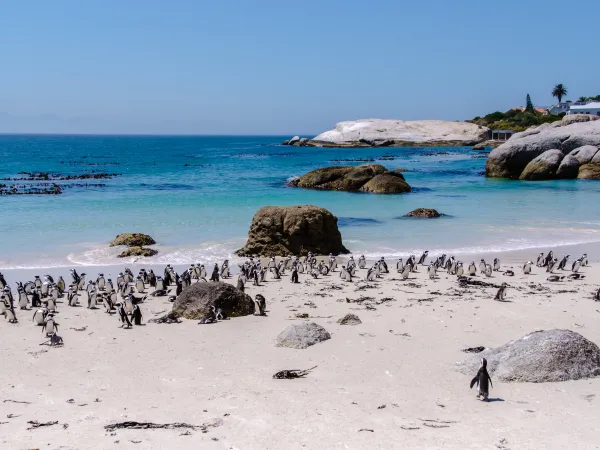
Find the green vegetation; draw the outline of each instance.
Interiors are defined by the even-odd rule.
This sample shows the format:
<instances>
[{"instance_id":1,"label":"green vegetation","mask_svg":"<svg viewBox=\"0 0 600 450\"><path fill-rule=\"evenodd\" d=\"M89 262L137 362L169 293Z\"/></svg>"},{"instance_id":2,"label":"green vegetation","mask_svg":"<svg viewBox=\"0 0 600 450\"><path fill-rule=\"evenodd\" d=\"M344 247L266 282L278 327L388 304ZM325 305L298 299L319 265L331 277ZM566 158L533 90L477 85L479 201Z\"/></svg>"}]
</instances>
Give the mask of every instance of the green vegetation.
<instances>
[{"instance_id":1,"label":"green vegetation","mask_svg":"<svg viewBox=\"0 0 600 450\"><path fill-rule=\"evenodd\" d=\"M498 111L487 115L483 117L476 117L468 122L474 123L480 125L485 126L491 129L497 129L518 131L522 131L533 125L540 125L544 123L554 122L562 119L565 114L555 115L544 115L536 111L521 111L518 109L512 109L504 113Z\"/></svg>"},{"instance_id":2,"label":"green vegetation","mask_svg":"<svg viewBox=\"0 0 600 450\"><path fill-rule=\"evenodd\" d=\"M527 94L526 99L526 104L525 111L528 112L534 112L535 110L535 109L530 96L531 95Z\"/></svg>"},{"instance_id":3,"label":"green vegetation","mask_svg":"<svg viewBox=\"0 0 600 450\"><path fill-rule=\"evenodd\" d=\"M596 95L598 96L583 97L579 97L578 102L583 102L596 101L600 101L600 95Z\"/></svg>"},{"instance_id":4,"label":"green vegetation","mask_svg":"<svg viewBox=\"0 0 600 450\"><path fill-rule=\"evenodd\" d=\"M561 83L562 84L557 84L552 91L552 96L557 98L558 99L558 103L561 103L562 99L562 98L566 96L568 92L566 86L565 86Z\"/></svg>"}]
</instances>

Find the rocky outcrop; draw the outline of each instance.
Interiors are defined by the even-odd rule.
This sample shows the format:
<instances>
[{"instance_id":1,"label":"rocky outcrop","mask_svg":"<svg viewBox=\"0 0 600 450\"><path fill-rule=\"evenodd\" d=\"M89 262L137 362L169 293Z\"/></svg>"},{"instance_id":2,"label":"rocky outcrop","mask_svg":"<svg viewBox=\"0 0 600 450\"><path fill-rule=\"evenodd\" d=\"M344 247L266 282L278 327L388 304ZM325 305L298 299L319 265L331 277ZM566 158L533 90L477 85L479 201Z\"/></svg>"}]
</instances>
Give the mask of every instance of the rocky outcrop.
<instances>
[{"instance_id":1,"label":"rocky outcrop","mask_svg":"<svg viewBox=\"0 0 600 450\"><path fill-rule=\"evenodd\" d=\"M444 214L440 214L437 210L428 208L418 208L408 213L405 217L426 218L438 218L442 216Z\"/></svg>"},{"instance_id":2,"label":"rocky outcrop","mask_svg":"<svg viewBox=\"0 0 600 450\"><path fill-rule=\"evenodd\" d=\"M567 115L563 117L562 121L562 125L568 125L572 123L587 122L595 120L599 120L600 118L599 116L583 114L574 114L572 115Z\"/></svg>"},{"instance_id":3,"label":"rocky outcrop","mask_svg":"<svg viewBox=\"0 0 600 450\"><path fill-rule=\"evenodd\" d=\"M565 156L556 172L556 179L573 179L577 178L579 169L579 162L574 156L570 155Z\"/></svg>"},{"instance_id":4,"label":"rocky outcrop","mask_svg":"<svg viewBox=\"0 0 600 450\"><path fill-rule=\"evenodd\" d=\"M364 192L384 194L393 194L410 192L411 188L400 171L389 171L382 166L377 164L368 164L357 166L337 166L317 169L291 181L288 185L295 187L314 189L333 190L356 192L360 191Z\"/></svg>"},{"instance_id":5,"label":"rocky outcrop","mask_svg":"<svg viewBox=\"0 0 600 450\"><path fill-rule=\"evenodd\" d=\"M235 253L241 256L251 256L256 255L265 256L294 254L295 255L306 255L309 251L315 254L348 253L342 242L342 238L337 225L338 219L326 209L311 205L301 206L267 206L260 209L253 218L250 228L246 245Z\"/></svg>"},{"instance_id":6,"label":"rocky outcrop","mask_svg":"<svg viewBox=\"0 0 600 450\"><path fill-rule=\"evenodd\" d=\"M556 173L564 156L560 150L554 149L552 150L548 150L532 160L525 168L520 175L521 180L537 181L540 180L547 180L555 178Z\"/></svg>"},{"instance_id":7,"label":"rocky outcrop","mask_svg":"<svg viewBox=\"0 0 600 450\"><path fill-rule=\"evenodd\" d=\"M253 314L254 310L254 303L250 296L243 293L230 284L219 282L202 282L195 283L183 290L181 294L175 300L172 311L178 317L183 317L189 319L198 320L212 314L213 308L221 308L224 313L229 317L243 316Z\"/></svg>"},{"instance_id":8,"label":"rocky outcrop","mask_svg":"<svg viewBox=\"0 0 600 450\"><path fill-rule=\"evenodd\" d=\"M282 144L283 145L298 146L302 147L303 146L307 146L307 145L309 141L307 138L300 138L299 136L295 136L289 140L284 141Z\"/></svg>"},{"instance_id":9,"label":"rocky outcrop","mask_svg":"<svg viewBox=\"0 0 600 450\"><path fill-rule=\"evenodd\" d=\"M121 258L134 256L141 257L150 257L158 254L158 250L139 246L131 247L126 249L120 253L117 257Z\"/></svg>"},{"instance_id":10,"label":"rocky outcrop","mask_svg":"<svg viewBox=\"0 0 600 450\"><path fill-rule=\"evenodd\" d=\"M309 322L305 323L291 325L278 335L276 339L276 346L299 349L305 349L308 347L330 339L331 337L330 333L323 327L313 322Z\"/></svg>"},{"instance_id":11,"label":"rocky outcrop","mask_svg":"<svg viewBox=\"0 0 600 450\"><path fill-rule=\"evenodd\" d=\"M506 142L507 141L501 140L487 140L489 141L484 141L474 145L472 150L482 150L488 148L494 148L498 147Z\"/></svg>"},{"instance_id":12,"label":"rocky outcrop","mask_svg":"<svg viewBox=\"0 0 600 450\"><path fill-rule=\"evenodd\" d=\"M600 375L600 350L597 345L586 339L581 335L569 330L553 330L533 332L521 338L494 349L487 349L459 365L459 369L462 373L472 376L478 372L480 358L486 358L488 362L487 367L491 376L501 381L512 382L553 382L582 379L595 377Z\"/></svg>"},{"instance_id":13,"label":"rocky outcrop","mask_svg":"<svg viewBox=\"0 0 600 450\"><path fill-rule=\"evenodd\" d=\"M600 180L600 164L589 163L591 164L585 164L579 167L577 178L579 179L594 180Z\"/></svg>"},{"instance_id":14,"label":"rocky outcrop","mask_svg":"<svg viewBox=\"0 0 600 450\"><path fill-rule=\"evenodd\" d=\"M582 147L594 146L597 150L600 146L600 121L592 121L583 123L574 123L561 127L561 122L557 122L515 134L506 143L490 152L486 165L486 176L491 177L534 179L521 176L527 165L548 150L559 150L563 157L575 150L579 150L572 155L576 158L587 158L589 154L594 153L592 149L581 150Z\"/></svg>"},{"instance_id":15,"label":"rocky outcrop","mask_svg":"<svg viewBox=\"0 0 600 450\"><path fill-rule=\"evenodd\" d=\"M116 238L111 242L110 246L119 246L123 245L131 247L138 247L146 245L151 245L156 244L155 240L151 237L147 235L139 233L124 233L116 236Z\"/></svg>"},{"instance_id":16,"label":"rocky outcrop","mask_svg":"<svg viewBox=\"0 0 600 450\"><path fill-rule=\"evenodd\" d=\"M362 120L339 122L334 129L323 133L308 141L307 145L326 147L376 147L399 146L471 146L488 139L489 129L472 123L434 120L410 121L374 119L362 119Z\"/></svg>"}]
</instances>

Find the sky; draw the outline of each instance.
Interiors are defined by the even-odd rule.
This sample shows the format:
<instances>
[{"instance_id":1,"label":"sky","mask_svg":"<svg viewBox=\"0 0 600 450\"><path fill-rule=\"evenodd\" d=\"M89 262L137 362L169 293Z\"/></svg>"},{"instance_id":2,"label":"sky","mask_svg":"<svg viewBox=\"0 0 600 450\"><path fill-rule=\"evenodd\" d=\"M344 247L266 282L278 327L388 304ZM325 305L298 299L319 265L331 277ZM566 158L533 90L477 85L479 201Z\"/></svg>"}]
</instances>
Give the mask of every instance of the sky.
<instances>
[{"instance_id":1,"label":"sky","mask_svg":"<svg viewBox=\"0 0 600 450\"><path fill-rule=\"evenodd\" d=\"M463 120L524 104L528 92L536 105L552 105L551 89L557 82L567 85L570 99L600 94L600 63L597 26L592 26L600 16L600 0L505 0L501 2L462 0L369 0L161 0L0 0L0 132L37 133L230 134L314 135L331 128L339 121L367 118Z\"/></svg>"}]
</instances>

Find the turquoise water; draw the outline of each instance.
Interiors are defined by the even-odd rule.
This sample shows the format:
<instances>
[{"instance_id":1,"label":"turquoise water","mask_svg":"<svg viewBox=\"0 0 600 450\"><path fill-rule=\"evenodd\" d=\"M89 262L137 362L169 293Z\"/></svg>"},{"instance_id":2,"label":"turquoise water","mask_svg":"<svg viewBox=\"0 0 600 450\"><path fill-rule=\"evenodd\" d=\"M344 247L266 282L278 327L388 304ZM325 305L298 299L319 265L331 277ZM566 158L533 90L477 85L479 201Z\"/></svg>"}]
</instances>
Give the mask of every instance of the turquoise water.
<instances>
[{"instance_id":1,"label":"turquoise water","mask_svg":"<svg viewBox=\"0 0 600 450\"><path fill-rule=\"evenodd\" d=\"M242 246L253 214L264 205L314 204L327 208L340 218L340 227L346 246L354 252L374 256L401 256L427 249L434 253L484 253L600 241L600 223L598 202L599 182L574 180L539 182L488 180L481 174L485 165L484 153L465 148L326 149L285 147L278 144L287 137L150 137L128 136L14 136L0 136L0 178L15 177L21 171L44 171L65 174L83 174L92 170L123 174L111 180L94 180L108 186L70 189L58 196L0 196L0 268L33 267L59 267L77 264L96 265L124 264L107 245L116 234L128 231L150 233L159 243L160 254L152 260L157 263L187 264L231 257L234 250ZM389 168L406 167L405 178L415 190L410 194L389 196L294 189L285 186L288 179L319 167L338 164L361 164L338 162L333 160L371 158ZM435 208L451 217L434 220L401 219L402 215L417 207ZM384 156L394 156L393 160L377 160Z\"/></svg>"}]
</instances>

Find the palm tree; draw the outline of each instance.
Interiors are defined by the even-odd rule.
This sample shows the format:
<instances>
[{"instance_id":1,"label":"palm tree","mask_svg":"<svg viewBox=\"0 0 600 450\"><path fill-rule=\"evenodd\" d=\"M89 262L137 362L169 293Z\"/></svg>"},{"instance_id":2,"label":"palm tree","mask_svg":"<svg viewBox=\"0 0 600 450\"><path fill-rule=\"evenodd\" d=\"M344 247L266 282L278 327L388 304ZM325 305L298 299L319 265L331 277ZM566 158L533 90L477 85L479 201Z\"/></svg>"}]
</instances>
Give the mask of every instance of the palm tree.
<instances>
[{"instance_id":1,"label":"palm tree","mask_svg":"<svg viewBox=\"0 0 600 450\"><path fill-rule=\"evenodd\" d=\"M582 96L583 97L578 97L580 98L576 101L584 103L587 102L588 99L587 98Z\"/></svg>"},{"instance_id":2,"label":"palm tree","mask_svg":"<svg viewBox=\"0 0 600 450\"><path fill-rule=\"evenodd\" d=\"M558 99L558 103L562 103L562 98L567 95L568 92L566 86L565 86L561 83L562 84L557 84L552 91L552 96L557 98Z\"/></svg>"}]
</instances>

